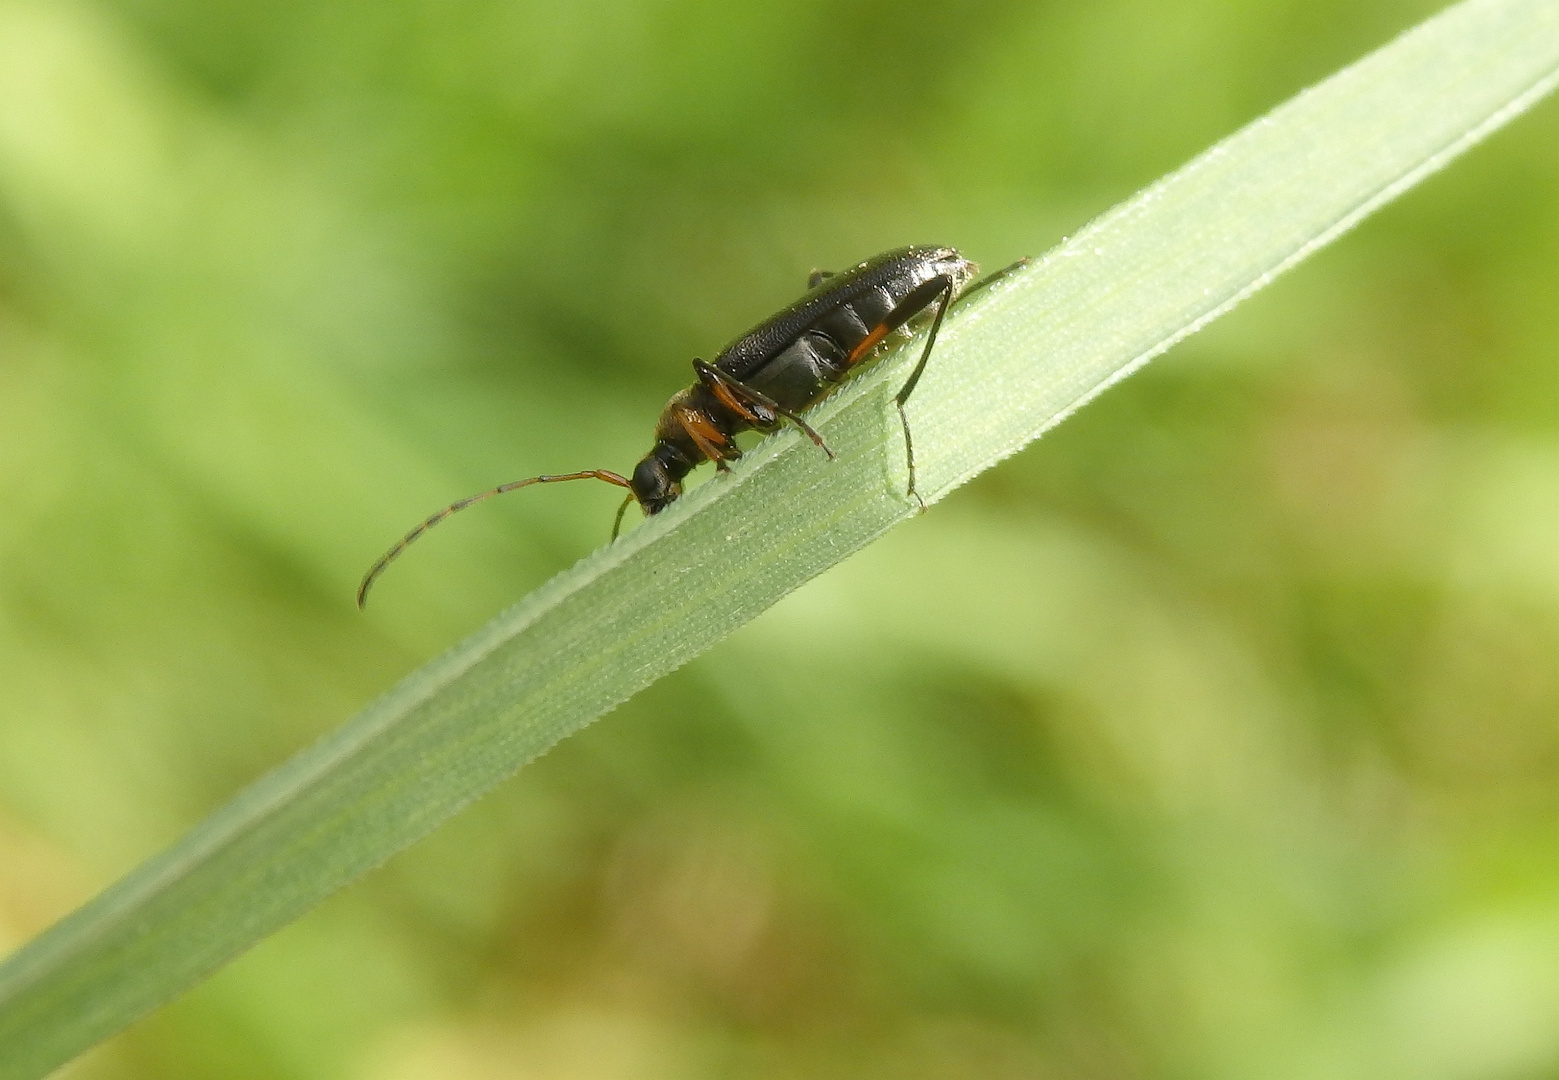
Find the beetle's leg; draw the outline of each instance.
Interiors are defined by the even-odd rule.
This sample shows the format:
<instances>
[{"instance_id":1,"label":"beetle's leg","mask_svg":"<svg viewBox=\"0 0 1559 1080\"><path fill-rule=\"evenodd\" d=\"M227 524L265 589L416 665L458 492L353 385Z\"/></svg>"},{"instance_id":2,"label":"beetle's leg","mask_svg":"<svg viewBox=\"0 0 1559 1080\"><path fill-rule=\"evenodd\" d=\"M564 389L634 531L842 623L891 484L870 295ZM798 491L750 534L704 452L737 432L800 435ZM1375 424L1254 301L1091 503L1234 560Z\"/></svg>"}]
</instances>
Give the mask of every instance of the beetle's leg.
<instances>
[{"instance_id":1,"label":"beetle's leg","mask_svg":"<svg viewBox=\"0 0 1559 1080\"><path fill-rule=\"evenodd\" d=\"M860 362L878 345L892 333L921 313L940 295L952 292L953 279L945 274L931 278L908 293L887 315L881 323L871 329L867 336L855 346L846 359L846 366L851 367ZM912 383L918 377L918 373L912 376Z\"/></svg>"},{"instance_id":2,"label":"beetle's leg","mask_svg":"<svg viewBox=\"0 0 1559 1080\"><path fill-rule=\"evenodd\" d=\"M767 432L774 430L779 425L780 415L776 407L769 399L702 359L694 359L693 365L701 385L710 390L720 402L746 422L756 429Z\"/></svg>"},{"instance_id":3,"label":"beetle's leg","mask_svg":"<svg viewBox=\"0 0 1559 1080\"><path fill-rule=\"evenodd\" d=\"M695 359L693 365L700 381L726 405L756 427L762 429L771 429L777 425L779 416L790 420L832 459L836 457L817 431L794 413L780 406L766 395L701 359Z\"/></svg>"},{"instance_id":4,"label":"beetle's leg","mask_svg":"<svg viewBox=\"0 0 1559 1080\"><path fill-rule=\"evenodd\" d=\"M935 343L942 322L953 296L953 280L944 275L932 279L909 294L905 301L892 311L884 325L888 328L887 332L896 329L940 295L935 313L921 357L895 399L902 414L902 407L912 393L926 366ZM917 298L917 293L922 296L919 308L900 317L900 312ZM933 284L937 285L937 289L927 289ZM913 471L910 479L913 486Z\"/></svg>"},{"instance_id":5,"label":"beetle's leg","mask_svg":"<svg viewBox=\"0 0 1559 1080\"><path fill-rule=\"evenodd\" d=\"M810 272L808 279L808 289L815 288L825 280L836 275L833 271L819 269L815 269Z\"/></svg>"},{"instance_id":6,"label":"beetle's leg","mask_svg":"<svg viewBox=\"0 0 1559 1080\"><path fill-rule=\"evenodd\" d=\"M851 353L848 362L854 365L889 334L901 327L935 300L937 308L921 357L895 399L905 435L909 481L907 494L913 495L923 510L926 505L916 489L912 437L904 406L919 380L927 364L942 322L954 294L954 280L947 275L938 275L923 283L908 294L888 315Z\"/></svg>"},{"instance_id":7,"label":"beetle's leg","mask_svg":"<svg viewBox=\"0 0 1559 1080\"><path fill-rule=\"evenodd\" d=\"M616 514L611 535L611 541L615 542L618 538L623 520L628 507L634 502L634 496L631 491L620 506Z\"/></svg>"},{"instance_id":8,"label":"beetle's leg","mask_svg":"<svg viewBox=\"0 0 1559 1080\"><path fill-rule=\"evenodd\" d=\"M742 455L740 449L701 412L685 407L677 410L677 420L690 438L707 459L713 461L719 471L724 472L730 469L726 461L739 459Z\"/></svg>"},{"instance_id":9,"label":"beetle's leg","mask_svg":"<svg viewBox=\"0 0 1559 1080\"><path fill-rule=\"evenodd\" d=\"M923 512L926 504L916 488L916 478L911 431L904 406L919 380L929 359L945 315L951 303L954 293L952 279L947 279L919 361L895 399L905 436L906 454L909 478L908 493L916 498Z\"/></svg>"}]
</instances>

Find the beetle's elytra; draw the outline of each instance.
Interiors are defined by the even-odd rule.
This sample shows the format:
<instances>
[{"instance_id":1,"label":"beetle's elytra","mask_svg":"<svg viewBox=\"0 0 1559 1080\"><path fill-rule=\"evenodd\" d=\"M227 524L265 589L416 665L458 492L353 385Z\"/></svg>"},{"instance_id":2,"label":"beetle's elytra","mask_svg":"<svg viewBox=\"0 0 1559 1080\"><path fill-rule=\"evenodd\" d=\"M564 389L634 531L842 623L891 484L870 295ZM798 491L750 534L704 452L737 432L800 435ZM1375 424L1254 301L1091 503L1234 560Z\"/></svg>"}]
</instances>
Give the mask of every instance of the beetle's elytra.
<instances>
[{"instance_id":1,"label":"beetle's elytra","mask_svg":"<svg viewBox=\"0 0 1559 1080\"><path fill-rule=\"evenodd\" d=\"M798 415L848 376L893 332L934 307L930 331L919 360L895 399L903 423L909 470L909 494L916 498L913 450L904 406L927 364L946 310L979 270L952 247L912 246L888 251L840 273L813 272L806 295L728 344L712 362L693 360L697 381L668 401L655 428L655 443L628 478L605 469L533 477L508 483L450 504L415 527L370 568L356 593L359 608L380 572L412 542L446 517L479 501L533 484L594 478L628 490L613 527L614 540L627 506L636 500L647 516L660 512L681 496L684 477L706 459L723 471L741 455L733 437L744 430L772 431L789 420L832 458L824 439Z\"/></svg>"}]
</instances>

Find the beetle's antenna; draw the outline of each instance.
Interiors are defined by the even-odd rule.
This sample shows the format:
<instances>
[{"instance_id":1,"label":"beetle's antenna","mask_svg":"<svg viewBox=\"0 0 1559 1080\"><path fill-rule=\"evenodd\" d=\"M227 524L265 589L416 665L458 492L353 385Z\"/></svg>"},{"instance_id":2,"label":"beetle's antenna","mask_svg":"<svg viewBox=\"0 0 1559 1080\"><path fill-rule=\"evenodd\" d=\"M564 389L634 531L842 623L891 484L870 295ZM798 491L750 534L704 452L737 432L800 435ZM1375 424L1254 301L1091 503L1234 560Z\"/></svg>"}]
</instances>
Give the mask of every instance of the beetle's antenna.
<instances>
[{"instance_id":1,"label":"beetle's antenna","mask_svg":"<svg viewBox=\"0 0 1559 1080\"><path fill-rule=\"evenodd\" d=\"M630 492L617 511L611 536L611 540L614 541L618 538L622 522L625 514L628 508L633 502L635 497L630 488Z\"/></svg>"},{"instance_id":2,"label":"beetle's antenna","mask_svg":"<svg viewBox=\"0 0 1559 1080\"><path fill-rule=\"evenodd\" d=\"M435 513L414 528L374 563L365 575L357 592L357 606L361 609L365 606L367 594L373 583L392 561L424 533L454 513L492 497L534 484L589 479L596 479L630 490L629 501L633 498L630 484L626 478L608 470L590 470L571 474L543 475L500 485L494 488L457 501ZM619 524L627 503L618 513Z\"/></svg>"}]
</instances>

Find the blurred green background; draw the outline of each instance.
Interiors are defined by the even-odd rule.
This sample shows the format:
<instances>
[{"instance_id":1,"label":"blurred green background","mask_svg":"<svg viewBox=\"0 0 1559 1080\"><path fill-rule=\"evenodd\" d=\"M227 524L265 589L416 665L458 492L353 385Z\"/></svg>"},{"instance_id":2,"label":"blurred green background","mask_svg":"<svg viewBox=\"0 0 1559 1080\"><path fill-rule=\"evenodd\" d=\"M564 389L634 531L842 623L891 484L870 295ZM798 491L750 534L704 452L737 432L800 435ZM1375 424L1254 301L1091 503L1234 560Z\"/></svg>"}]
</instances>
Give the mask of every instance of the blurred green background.
<instances>
[{"instance_id":1,"label":"blurred green background","mask_svg":"<svg viewBox=\"0 0 1559 1080\"><path fill-rule=\"evenodd\" d=\"M615 1080L619 1078L1533 1078L1559 1075L1559 110L1552 101L1029 449L832 572L550 755L407 853L71 1069L80 1080ZM461 517L398 564L363 617L350 604L358 575L393 537L448 499L533 472L631 466L689 363L798 295L807 274L908 242L953 243L991 268L1039 251L1208 144L1435 10L1419 0L1129 0L963 3L868 0L367 0L0 2L0 950L20 943L606 535L616 497L589 484L525 493Z\"/></svg>"}]
</instances>

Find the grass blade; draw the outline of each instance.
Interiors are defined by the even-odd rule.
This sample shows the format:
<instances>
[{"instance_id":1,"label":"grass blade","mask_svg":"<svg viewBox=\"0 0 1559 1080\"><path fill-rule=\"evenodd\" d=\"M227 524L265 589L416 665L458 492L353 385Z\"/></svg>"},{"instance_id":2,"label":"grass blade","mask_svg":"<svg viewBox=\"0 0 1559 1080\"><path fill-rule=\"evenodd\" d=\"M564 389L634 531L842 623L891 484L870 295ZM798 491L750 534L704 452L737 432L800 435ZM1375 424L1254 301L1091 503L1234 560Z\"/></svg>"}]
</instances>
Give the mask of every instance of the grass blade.
<instances>
[{"instance_id":1,"label":"grass blade","mask_svg":"<svg viewBox=\"0 0 1559 1080\"><path fill-rule=\"evenodd\" d=\"M832 465L794 432L769 440L729 477L703 486L666 513L560 575L455 649L407 679L348 725L251 787L176 843L0 966L0 1079L37 1077L169 998L408 844L519 767L914 512L906 498L902 442L891 398L913 356L913 346L845 387L813 417L840 456ZM1467 0L1278 109L1106 216L1029 268L957 309L911 407L922 490L931 501L1023 446L1084 402L1222 312L1504 123L1553 87L1559 72L1559 0Z\"/></svg>"}]
</instances>

